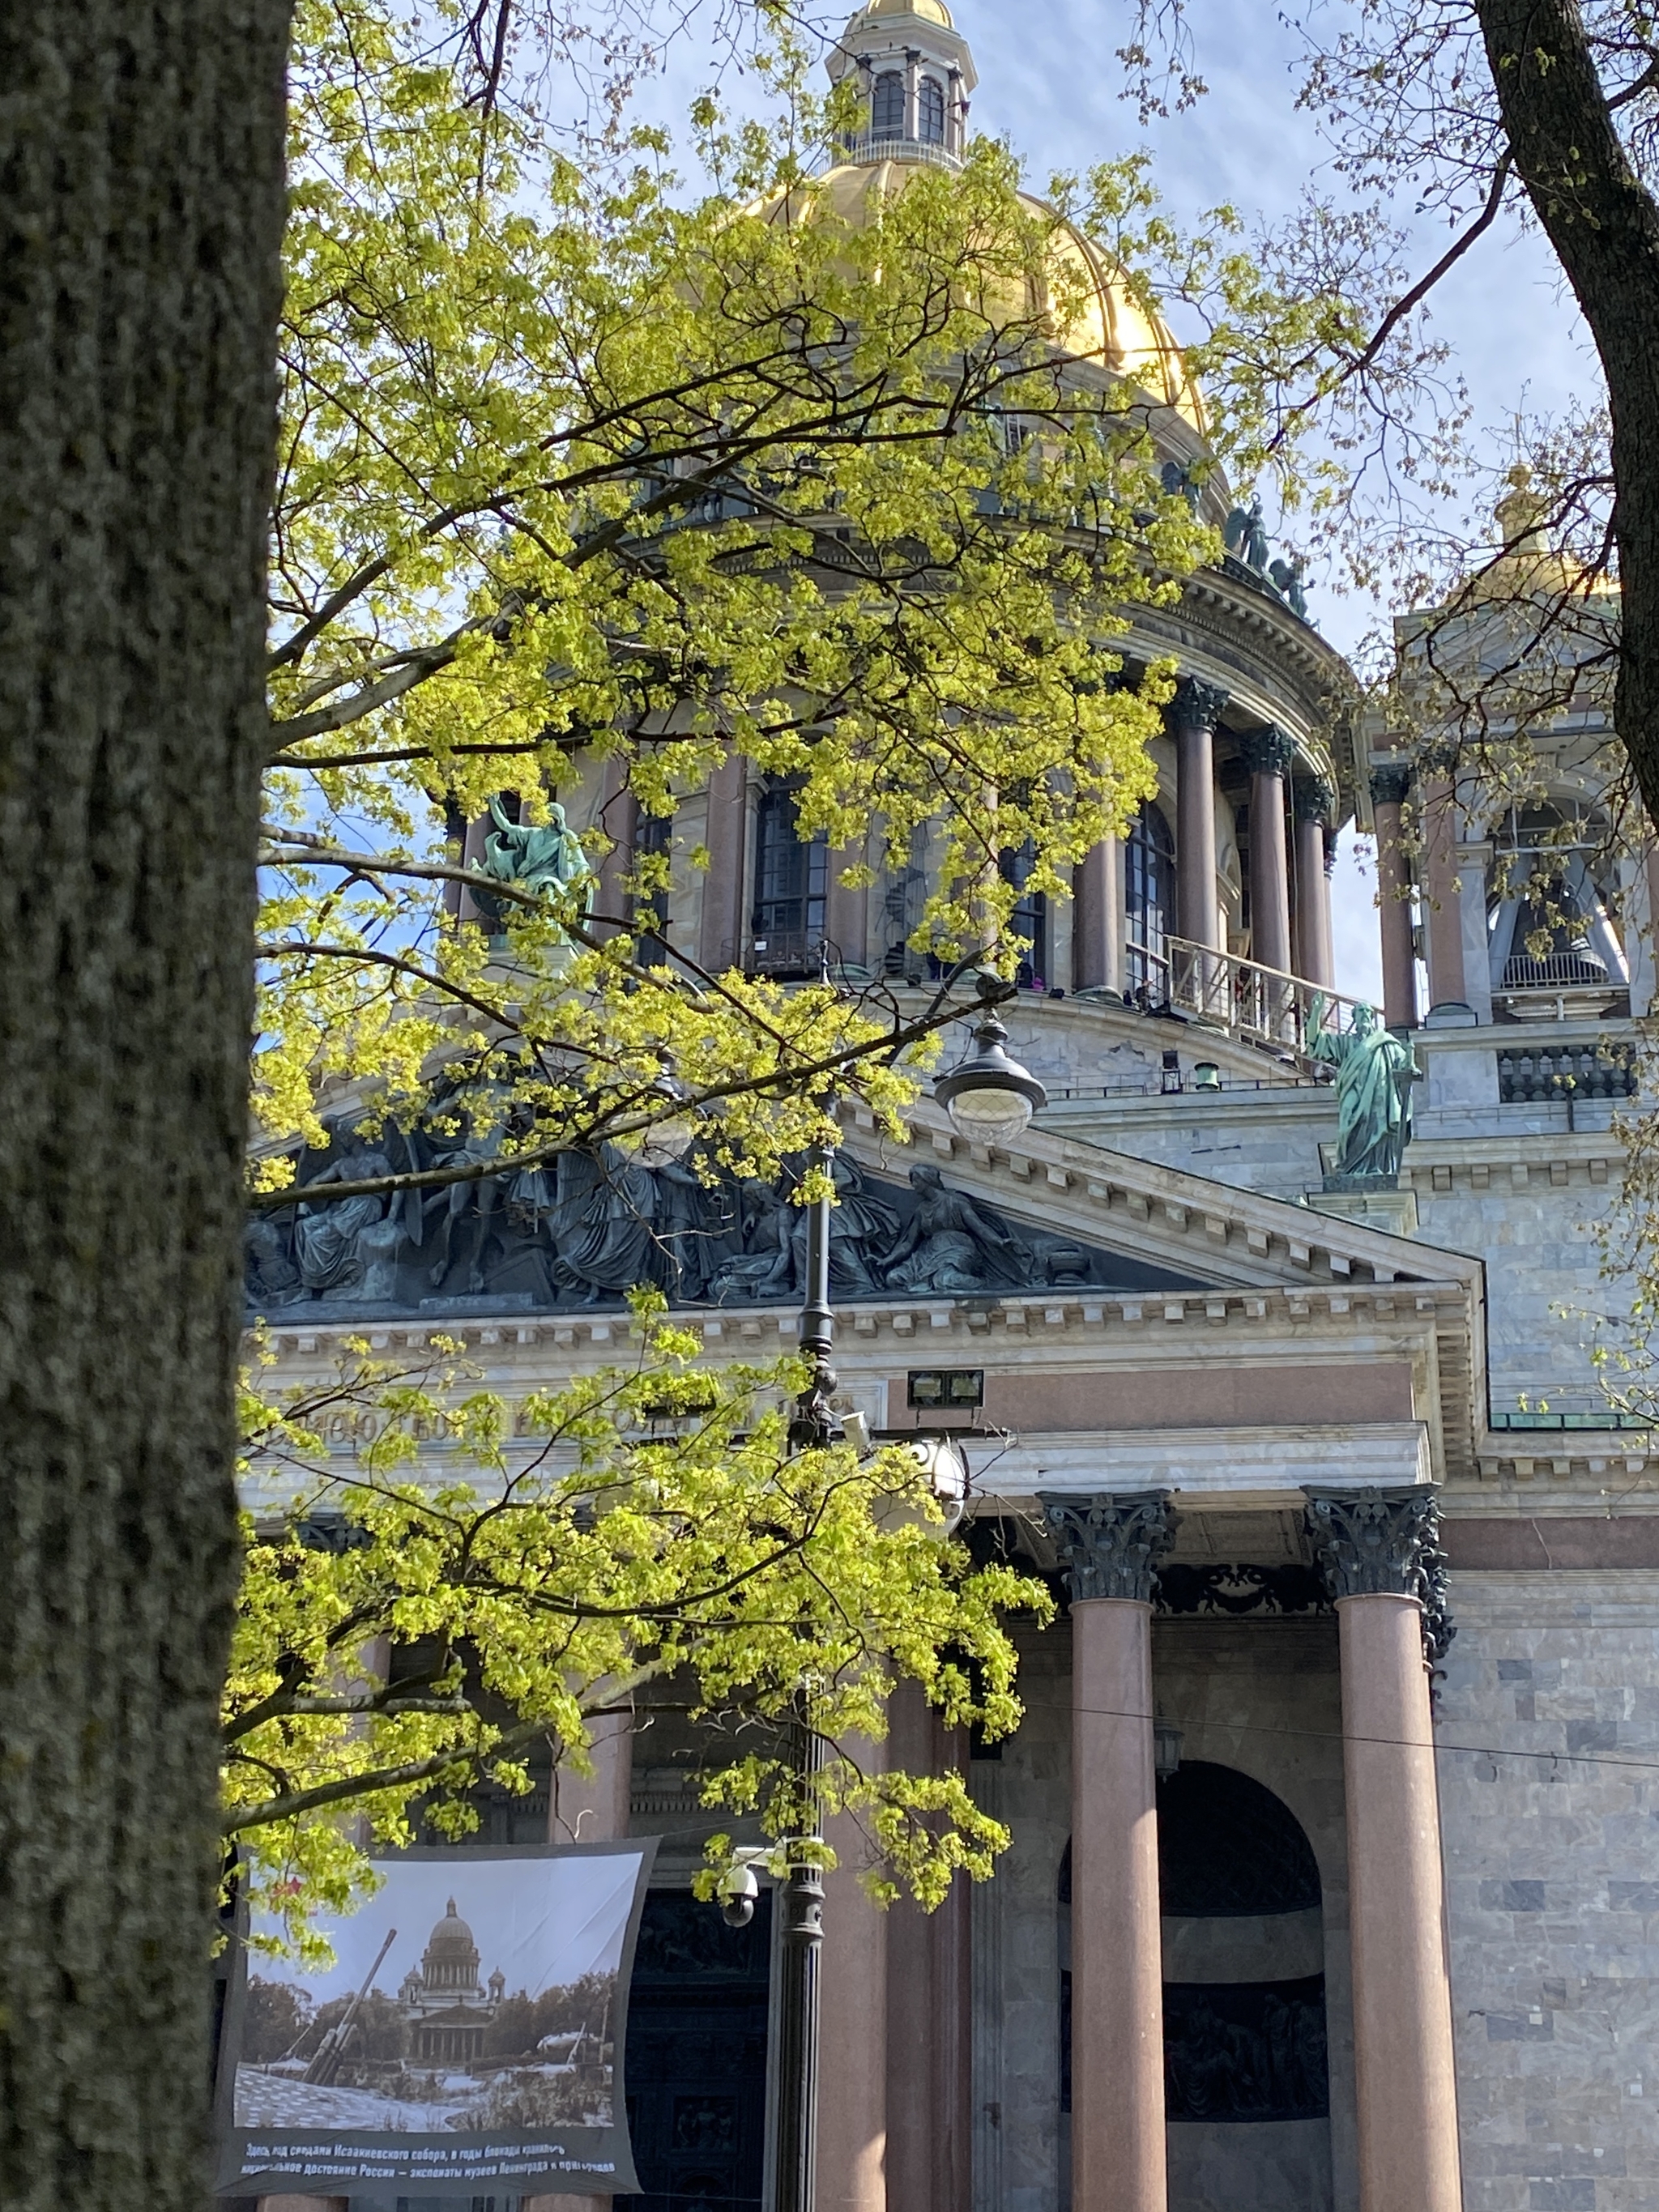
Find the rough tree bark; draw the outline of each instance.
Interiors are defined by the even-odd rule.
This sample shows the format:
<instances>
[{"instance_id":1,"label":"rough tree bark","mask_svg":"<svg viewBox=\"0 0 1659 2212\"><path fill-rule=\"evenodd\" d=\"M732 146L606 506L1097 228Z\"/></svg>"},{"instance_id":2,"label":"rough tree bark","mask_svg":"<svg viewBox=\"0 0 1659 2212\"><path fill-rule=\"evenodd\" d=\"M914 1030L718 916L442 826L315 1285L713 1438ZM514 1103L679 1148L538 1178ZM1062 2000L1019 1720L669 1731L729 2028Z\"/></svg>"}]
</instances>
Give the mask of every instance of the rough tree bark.
<instances>
[{"instance_id":1,"label":"rough tree bark","mask_svg":"<svg viewBox=\"0 0 1659 2212\"><path fill-rule=\"evenodd\" d=\"M273 441L287 0L15 0L0 8L0 2203L16 2212L179 2212L203 2199L209 2045L207 1944L216 1866L216 1706L236 1582L233 1408L261 708L264 549Z\"/></svg>"},{"instance_id":2,"label":"rough tree bark","mask_svg":"<svg viewBox=\"0 0 1659 2212\"><path fill-rule=\"evenodd\" d=\"M1636 172L1619 137L1576 0L1477 0L1477 11L1514 164L1592 332L1605 374L1610 405L1622 627L1614 720L1651 818L1659 824L1659 206Z\"/></svg>"}]
</instances>

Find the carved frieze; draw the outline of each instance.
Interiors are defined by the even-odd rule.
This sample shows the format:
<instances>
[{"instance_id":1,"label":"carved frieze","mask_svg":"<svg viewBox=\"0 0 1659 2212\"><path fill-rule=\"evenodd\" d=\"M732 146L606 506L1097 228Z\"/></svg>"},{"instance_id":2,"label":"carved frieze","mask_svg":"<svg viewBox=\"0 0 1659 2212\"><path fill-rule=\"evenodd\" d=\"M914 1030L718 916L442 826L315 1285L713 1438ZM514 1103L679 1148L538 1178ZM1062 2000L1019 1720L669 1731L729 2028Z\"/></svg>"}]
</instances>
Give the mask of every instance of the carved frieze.
<instances>
[{"instance_id":1,"label":"carved frieze","mask_svg":"<svg viewBox=\"0 0 1659 2212\"><path fill-rule=\"evenodd\" d=\"M456 1311L471 1306L569 1309L619 1303L635 1284L656 1285L678 1306L799 1302L805 1281L806 1213L790 1202L791 1176L774 1184L702 1173L696 1158L648 1166L610 1145L568 1152L542 1166L482 1174L429 1188L307 1203L303 1192L439 1165L486 1168L501 1155L500 1131L471 1135L464 1128L441 1135L394 1132L370 1140L343 1129L327 1152L301 1163L295 1200L250 1220L246 1247L247 1299L252 1310ZM901 1295L971 1298L1048 1287L1177 1287L1169 1271L1101 1250L1077 1237L1017 1224L921 1164L902 1186L870 1177L844 1152L833 1164L839 1201L830 1214L831 1293L839 1302Z\"/></svg>"},{"instance_id":2,"label":"carved frieze","mask_svg":"<svg viewBox=\"0 0 1659 2212\"><path fill-rule=\"evenodd\" d=\"M1113 1598L1151 1603L1155 1595L1159 1566L1173 1546L1175 1518L1170 1494L1162 1491L1091 1495L1037 1493L1037 1500L1065 1564L1072 1601Z\"/></svg>"}]
</instances>

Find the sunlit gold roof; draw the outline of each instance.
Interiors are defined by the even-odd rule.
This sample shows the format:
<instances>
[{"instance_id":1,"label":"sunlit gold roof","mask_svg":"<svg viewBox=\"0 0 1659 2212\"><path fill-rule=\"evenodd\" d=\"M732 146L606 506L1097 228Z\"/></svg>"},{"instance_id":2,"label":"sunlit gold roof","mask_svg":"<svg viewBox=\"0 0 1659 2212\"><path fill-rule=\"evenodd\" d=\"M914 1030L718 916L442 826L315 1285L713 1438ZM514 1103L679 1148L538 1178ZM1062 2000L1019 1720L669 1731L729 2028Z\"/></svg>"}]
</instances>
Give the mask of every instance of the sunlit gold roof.
<instances>
[{"instance_id":1,"label":"sunlit gold roof","mask_svg":"<svg viewBox=\"0 0 1659 2212\"><path fill-rule=\"evenodd\" d=\"M867 4L859 9L855 19L911 14L946 27L953 27L952 16L942 0L867 0Z\"/></svg>"},{"instance_id":2,"label":"sunlit gold roof","mask_svg":"<svg viewBox=\"0 0 1659 2212\"><path fill-rule=\"evenodd\" d=\"M1178 347L1168 327L1135 299L1120 269L1074 226L1063 221L1056 228L1041 297L1030 297L1013 312L1040 316L1053 313L1060 301L1071 311L1068 325L1054 331L1054 342L1066 351L1132 383L1154 402L1171 406L1201 434L1205 428L1201 399L1187 375ZM813 190L833 218L856 230L871 222L884 200L903 190L924 167L923 157L908 158L902 144L889 157L838 165L814 181ZM1041 202L1022 194L1023 202L1035 215L1052 215ZM781 196L772 204L781 216L792 196ZM876 4L892 12L896 0L876 0Z\"/></svg>"}]
</instances>

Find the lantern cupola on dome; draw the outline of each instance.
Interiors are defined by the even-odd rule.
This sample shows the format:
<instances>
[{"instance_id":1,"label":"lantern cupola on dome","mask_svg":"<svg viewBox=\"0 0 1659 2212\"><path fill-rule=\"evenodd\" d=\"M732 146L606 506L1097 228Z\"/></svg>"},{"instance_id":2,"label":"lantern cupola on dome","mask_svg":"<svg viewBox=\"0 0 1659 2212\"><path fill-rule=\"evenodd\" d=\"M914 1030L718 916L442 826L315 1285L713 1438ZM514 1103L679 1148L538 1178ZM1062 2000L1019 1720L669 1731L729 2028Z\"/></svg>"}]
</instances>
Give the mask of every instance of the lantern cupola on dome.
<instances>
[{"instance_id":1,"label":"lantern cupola on dome","mask_svg":"<svg viewBox=\"0 0 1659 2212\"><path fill-rule=\"evenodd\" d=\"M965 146L969 98L977 81L970 51L942 0L872 0L850 20L828 60L829 73L837 84L854 71L869 113L863 135L847 150L852 160L893 156L956 167Z\"/></svg>"}]
</instances>

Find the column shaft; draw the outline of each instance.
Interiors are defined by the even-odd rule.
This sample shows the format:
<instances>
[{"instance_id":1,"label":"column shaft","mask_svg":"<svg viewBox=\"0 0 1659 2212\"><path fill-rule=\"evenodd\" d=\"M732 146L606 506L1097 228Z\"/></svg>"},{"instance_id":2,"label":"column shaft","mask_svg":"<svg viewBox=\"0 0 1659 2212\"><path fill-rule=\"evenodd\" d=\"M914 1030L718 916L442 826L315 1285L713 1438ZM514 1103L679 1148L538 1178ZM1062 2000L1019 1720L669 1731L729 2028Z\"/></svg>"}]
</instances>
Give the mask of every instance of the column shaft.
<instances>
[{"instance_id":1,"label":"column shaft","mask_svg":"<svg viewBox=\"0 0 1659 2212\"><path fill-rule=\"evenodd\" d=\"M747 878L747 763L740 754L731 752L714 772L708 788L705 842L711 862L703 878L699 958L704 969L718 974L741 963L746 942L745 898Z\"/></svg>"},{"instance_id":2,"label":"column shaft","mask_svg":"<svg viewBox=\"0 0 1659 2212\"><path fill-rule=\"evenodd\" d=\"M1208 686L1182 685L1177 691L1176 731L1177 763L1176 885L1177 933L1187 940L1215 949L1223 949L1218 896L1213 755L1214 713L1207 711L1210 699L1220 699ZM1190 695L1200 692L1206 696L1195 702Z\"/></svg>"},{"instance_id":3,"label":"column shaft","mask_svg":"<svg viewBox=\"0 0 1659 2212\"><path fill-rule=\"evenodd\" d=\"M600 860L595 904L596 923L600 934L609 935L629 920L631 902L623 885L634 865L638 817L638 805L626 781L626 762L614 755L603 764L598 824L613 842L611 851Z\"/></svg>"},{"instance_id":4,"label":"column shaft","mask_svg":"<svg viewBox=\"0 0 1659 2212\"><path fill-rule=\"evenodd\" d=\"M633 1730L629 1711L599 1714L589 1721L593 1773L586 1778L565 1766L555 1767L550 1795L548 1841L561 1844L619 1840L629 1833ZM611 2197L560 2192L532 2196L522 2199L522 2212L611 2212Z\"/></svg>"},{"instance_id":5,"label":"column shaft","mask_svg":"<svg viewBox=\"0 0 1659 2212\"><path fill-rule=\"evenodd\" d=\"M1421 1641L1421 1608L1414 1596L1376 1593L1338 1601L1350 1882L1361 2212L1458 2212L1462 2201L1449 1985L1443 1926L1443 1889L1431 1707Z\"/></svg>"},{"instance_id":6,"label":"column shaft","mask_svg":"<svg viewBox=\"0 0 1659 2212\"><path fill-rule=\"evenodd\" d=\"M1252 957L1262 965L1289 973L1291 959L1283 776L1274 772L1261 772L1252 776L1250 808L1251 930Z\"/></svg>"},{"instance_id":7,"label":"column shaft","mask_svg":"<svg viewBox=\"0 0 1659 2212\"><path fill-rule=\"evenodd\" d=\"M1072 989L1099 988L1121 992L1123 987L1123 902L1121 840L1110 836L1092 848L1075 870Z\"/></svg>"},{"instance_id":8,"label":"column shaft","mask_svg":"<svg viewBox=\"0 0 1659 2212\"><path fill-rule=\"evenodd\" d=\"M825 1825L825 1836L840 1862L824 1880L823 1942L820 1954L819 2085L815 2212L888 2212L887 2160L888 1982L887 1960L888 1915L871 1901L858 1880L863 1840L851 1816L836 1814ZM870 1746L866 1755L880 1755L881 1747Z\"/></svg>"},{"instance_id":9,"label":"column shaft","mask_svg":"<svg viewBox=\"0 0 1659 2212\"><path fill-rule=\"evenodd\" d=\"M1385 1025L1393 1028L1415 1028L1417 1022L1415 961L1409 891L1410 871L1402 847L1404 802L1410 785L1407 770L1382 769L1371 778L1375 819Z\"/></svg>"},{"instance_id":10,"label":"column shaft","mask_svg":"<svg viewBox=\"0 0 1659 2212\"><path fill-rule=\"evenodd\" d=\"M1327 990L1334 988L1335 978L1328 875L1327 872L1327 830L1322 817L1299 812L1297 819L1294 933L1295 941L1294 973Z\"/></svg>"},{"instance_id":11,"label":"column shaft","mask_svg":"<svg viewBox=\"0 0 1659 2212\"><path fill-rule=\"evenodd\" d=\"M1162 1979L1151 1671L1151 1605L1133 1599L1098 1598L1073 1603L1073 2203L1075 2212L1165 2212L1167 2200L1163 2051Z\"/></svg>"},{"instance_id":12,"label":"column shaft","mask_svg":"<svg viewBox=\"0 0 1659 2212\"><path fill-rule=\"evenodd\" d=\"M839 879L847 867L864 860L865 851L844 848L830 854L830 880L826 904L826 933L836 957L845 965L863 967L868 961L868 933L867 916L869 893L866 886L847 886Z\"/></svg>"},{"instance_id":13,"label":"column shaft","mask_svg":"<svg viewBox=\"0 0 1659 2212\"><path fill-rule=\"evenodd\" d=\"M971 2059L968 1877L958 1874L946 1899L929 1915L905 1899L889 1910L887 1926L886 2204L895 2212L967 2212L970 2202ZM941 1773L960 1770L967 1757L965 1733L944 1729L916 1684L901 1684L890 1706L889 1756L893 1765L914 1772Z\"/></svg>"},{"instance_id":14,"label":"column shaft","mask_svg":"<svg viewBox=\"0 0 1659 2212\"><path fill-rule=\"evenodd\" d=\"M1451 779L1441 774L1425 780L1423 786L1424 889L1430 1007L1468 1003L1464 965L1463 928L1458 880L1456 808Z\"/></svg>"}]
</instances>

